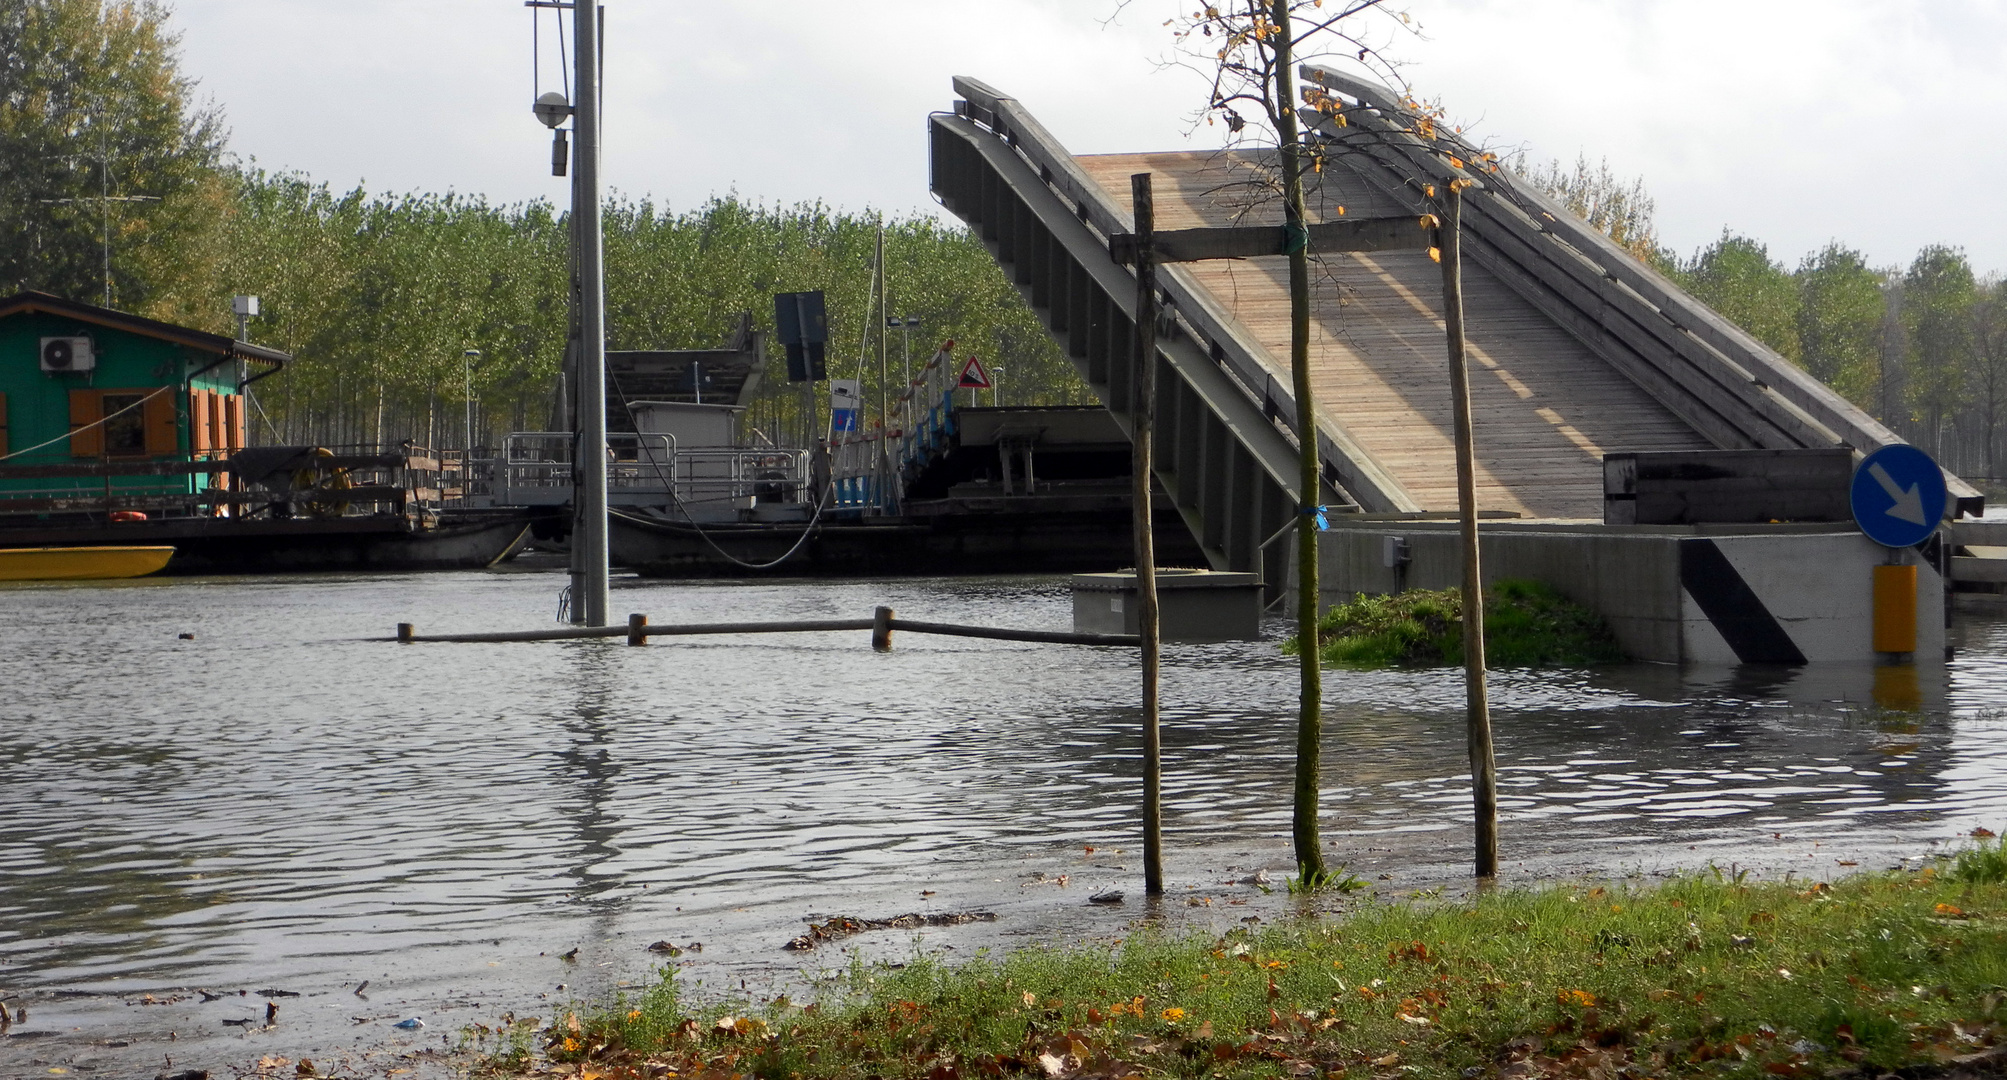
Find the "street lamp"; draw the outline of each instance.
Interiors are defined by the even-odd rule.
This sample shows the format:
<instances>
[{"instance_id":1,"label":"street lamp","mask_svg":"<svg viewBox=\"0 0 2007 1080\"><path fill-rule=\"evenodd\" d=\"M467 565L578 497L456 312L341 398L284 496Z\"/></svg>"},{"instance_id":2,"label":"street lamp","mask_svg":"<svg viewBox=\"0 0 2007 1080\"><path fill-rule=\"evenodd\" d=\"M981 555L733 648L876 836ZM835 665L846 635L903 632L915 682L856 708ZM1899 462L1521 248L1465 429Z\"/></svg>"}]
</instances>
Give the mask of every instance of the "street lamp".
<instances>
[{"instance_id":1,"label":"street lamp","mask_svg":"<svg viewBox=\"0 0 2007 1080\"><path fill-rule=\"evenodd\" d=\"M904 360L905 376L910 387L912 379L910 356L910 329L921 325L919 316L908 315L903 317L893 316L886 317L886 325L888 329L896 327L902 329L902 352Z\"/></svg>"},{"instance_id":2,"label":"street lamp","mask_svg":"<svg viewBox=\"0 0 2007 1080\"><path fill-rule=\"evenodd\" d=\"M533 105L533 112L537 119L553 130L552 176L565 176L568 153L566 132L560 127L574 112L565 95L557 91L550 91L539 96Z\"/></svg>"}]
</instances>

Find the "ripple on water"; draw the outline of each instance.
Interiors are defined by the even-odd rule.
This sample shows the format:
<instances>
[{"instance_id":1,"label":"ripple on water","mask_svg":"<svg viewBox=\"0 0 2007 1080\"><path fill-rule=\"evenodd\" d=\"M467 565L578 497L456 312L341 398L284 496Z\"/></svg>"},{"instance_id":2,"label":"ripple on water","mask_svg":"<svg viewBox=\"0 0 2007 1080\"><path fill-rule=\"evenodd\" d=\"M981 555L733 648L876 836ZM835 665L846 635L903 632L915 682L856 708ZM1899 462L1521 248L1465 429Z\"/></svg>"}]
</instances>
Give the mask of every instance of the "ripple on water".
<instances>
[{"instance_id":1,"label":"ripple on water","mask_svg":"<svg viewBox=\"0 0 2007 1080\"><path fill-rule=\"evenodd\" d=\"M404 620L430 628L537 626L560 583L553 575L467 574L417 577L189 581L0 591L12 688L0 716L19 737L0 746L0 969L27 983L219 979L280 957L300 971L358 971L401 949L512 934L524 925L586 928L613 919L645 924L686 898L809 902L877 881L982 875L1025 854L1130 843L1139 767L1131 658L1117 651L909 636L881 655L852 634L700 640L633 649L607 644L399 647L368 640ZM1926 711L1896 718L1873 711L1864 672L1759 673L1631 666L1593 671L1497 671L1493 680L1503 820L1557 850L1588 847L1624 858L1779 827L1832 830L1939 825L2007 808L2007 754L1998 735L2007 695L2007 624L1968 627L1964 658L1925 678ZM1294 664L1269 642L1168 647L1163 681L1167 830L1172 844L1226 851L1273 847L1286 832L1295 729ZM1470 802L1457 671L1335 672L1328 678L1323 819L1332 838L1435 834L1466 828ZM914 617L1049 628L1068 624L1071 601L1054 581L627 585L615 597L657 622L859 614L882 602Z\"/></svg>"}]
</instances>

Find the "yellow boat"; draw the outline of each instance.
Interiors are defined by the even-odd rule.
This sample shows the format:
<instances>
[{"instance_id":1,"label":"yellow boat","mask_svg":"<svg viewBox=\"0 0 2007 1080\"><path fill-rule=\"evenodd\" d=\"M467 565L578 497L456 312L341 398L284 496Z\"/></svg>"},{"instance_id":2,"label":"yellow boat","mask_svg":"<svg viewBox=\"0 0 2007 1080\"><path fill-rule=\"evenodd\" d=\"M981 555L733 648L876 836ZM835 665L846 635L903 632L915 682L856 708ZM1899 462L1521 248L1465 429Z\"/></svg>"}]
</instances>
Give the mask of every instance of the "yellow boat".
<instances>
[{"instance_id":1,"label":"yellow boat","mask_svg":"<svg viewBox=\"0 0 2007 1080\"><path fill-rule=\"evenodd\" d=\"M173 545L158 546L91 546L0 549L0 581L113 579L143 576L161 570L175 553Z\"/></svg>"}]
</instances>

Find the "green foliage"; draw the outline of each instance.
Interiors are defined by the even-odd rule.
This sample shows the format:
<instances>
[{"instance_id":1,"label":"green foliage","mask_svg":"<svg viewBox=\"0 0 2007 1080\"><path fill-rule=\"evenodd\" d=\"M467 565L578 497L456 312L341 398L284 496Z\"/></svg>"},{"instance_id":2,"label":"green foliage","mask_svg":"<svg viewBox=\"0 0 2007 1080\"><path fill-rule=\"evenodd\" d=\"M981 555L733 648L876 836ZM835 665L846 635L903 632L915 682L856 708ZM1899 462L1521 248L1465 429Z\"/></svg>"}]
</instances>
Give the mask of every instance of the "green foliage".
<instances>
[{"instance_id":1,"label":"green foliage","mask_svg":"<svg viewBox=\"0 0 2007 1080\"><path fill-rule=\"evenodd\" d=\"M1348 871L1346 864L1328 868L1300 867L1298 874L1287 879L1287 888L1291 895L1310 895L1321 892L1332 892L1346 894L1366 890L1368 883Z\"/></svg>"},{"instance_id":2,"label":"green foliage","mask_svg":"<svg viewBox=\"0 0 2007 1080\"><path fill-rule=\"evenodd\" d=\"M1802 261L1796 274L1801 297L1795 317L1802 365L1809 373L1870 412L1878 410L1880 340L1884 306L1881 274L1869 266L1861 253L1834 242Z\"/></svg>"},{"instance_id":3,"label":"green foliage","mask_svg":"<svg viewBox=\"0 0 2007 1080\"><path fill-rule=\"evenodd\" d=\"M1987 476L1998 479L2002 476L2000 427L2003 414L2007 414L2007 281L1995 276L1978 285L1972 310L1973 339L1975 356L1972 378L1972 404L1983 447L1979 456Z\"/></svg>"},{"instance_id":4,"label":"green foliage","mask_svg":"<svg viewBox=\"0 0 2007 1080\"><path fill-rule=\"evenodd\" d=\"M1414 590L1382 596L1363 596L1328 611L1319 623L1320 654L1325 663L1354 668L1442 666L1462 664L1462 609L1460 589ZM1561 666L1618 662L1625 657L1607 627L1595 613L1569 600L1544 583L1510 579L1495 583L1486 595L1485 634L1487 665L1495 667ZM1293 655L1301 646L1294 638L1284 648Z\"/></svg>"},{"instance_id":5,"label":"green foliage","mask_svg":"<svg viewBox=\"0 0 2007 1080\"><path fill-rule=\"evenodd\" d=\"M1557 159L1532 170L1524 177L1643 262L1656 263L1661 258L1654 224L1655 201L1646 190L1642 177L1624 181L1612 174L1606 159L1592 168L1585 153L1579 156L1571 171Z\"/></svg>"},{"instance_id":6,"label":"green foliage","mask_svg":"<svg viewBox=\"0 0 2007 1080\"><path fill-rule=\"evenodd\" d=\"M247 170L237 178L236 213L230 218L231 278L214 299L221 310L230 291L260 294L265 312L253 335L299 357L287 372L258 387L275 437L291 442L457 441L458 424L442 420L462 402L462 352L473 347L483 354L471 377L485 435L547 426L567 328L567 218L543 202L501 206L454 194L381 197L358 190L337 194L305 177ZM876 218L811 204L774 208L725 197L684 213L617 196L605 211L609 347L616 349L715 348L743 311L770 331L773 292L822 289L829 294L832 375L858 374L858 346L867 321ZM1092 397L980 243L965 230L916 216L885 222L889 303L894 313L922 319L912 341L915 365L923 364L943 337L1005 369L1006 399L1021 404L1079 403ZM793 419L800 388L786 384L782 351L774 349L750 421L776 436ZM894 337L888 367L890 397L904 388L901 342ZM868 400L875 400L878 372L876 342L862 370Z\"/></svg>"},{"instance_id":7,"label":"green foliage","mask_svg":"<svg viewBox=\"0 0 2007 1080\"><path fill-rule=\"evenodd\" d=\"M1837 882L1740 883L1690 875L1653 888L1563 887L1483 893L1457 903L1430 896L1359 906L1346 915L1210 934L1165 935L1140 926L1114 946L1028 947L952 965L921 955L896 969L856 965L813 1004L667 1001L677 1009L647 1022L660 1039L637 1038L626 1002L561 1019L546 1032L553 1056L593 1071L847 1078L1047 1074L1231 1077L1392 1073L1439 1080L1497 1073L1525 1077L1863 1075L1937 1064L1997 1041L2007 972L2007 886L1961 882L1931 871L1860 876Z\"/></svg>"},{"instance_id":8,"label":"green foliage","mask_svg":"<svg viewBox=\"0 0 2007 1080\"><path fill-rule=\"evenodd\" d=\"M1961 250L1935 244L1920 251L1903 277L1902 317L1908 345L1906 385L1913 418L1922 423L1927 449L1936 450L1945 419L1957 410L1964 397L1974 355L1970 311L1976 296L1975 278Z\"/></svg>"},{"instance_id":9,"label":"green foliage","mask_svg":"<svg viewBox=\"0 0 2007 1080\"><path fill-rule=\"evenodd\" d=\"M1785 268L1769 258L1767 247L1757 240L1724 230L1720 239L1691 258L1676 265L1675 278L1696 297L1788 359L1798 361L1801 352L1798 328L1800 302L1799 285Z\"/></svg>"},{"instance_id":10,"label":"green foliage","mask_svg":"<svg viewBox=\"0 0 2007 1080\"><path fill-rule=\"evenodd\" d=\"M1986 838L1981 837L1975 845L1958 852L1954 861L1952 876L1961 881L1984 884L2007 884L2007 844L1995 836L1989 846Z\"/></svg>"},{"instance_id":11,"label":"green foliage","mask_svg":"<svg viewBox=\"0 0 2007 1080\"><path fill-rule=\"evenodd\" d=\"M106 243L109 238L113 304L154 316L217 328L229 312L202 309L219 260L214 228L226 205L227 186L218 170L224 138L218 113L192 103L192 83L178 74L177 37L166 29L167 8L149 0L13 0L0 6L0 296L30 287L94 302L104 302Z\"/></svg>"}]
</instances>

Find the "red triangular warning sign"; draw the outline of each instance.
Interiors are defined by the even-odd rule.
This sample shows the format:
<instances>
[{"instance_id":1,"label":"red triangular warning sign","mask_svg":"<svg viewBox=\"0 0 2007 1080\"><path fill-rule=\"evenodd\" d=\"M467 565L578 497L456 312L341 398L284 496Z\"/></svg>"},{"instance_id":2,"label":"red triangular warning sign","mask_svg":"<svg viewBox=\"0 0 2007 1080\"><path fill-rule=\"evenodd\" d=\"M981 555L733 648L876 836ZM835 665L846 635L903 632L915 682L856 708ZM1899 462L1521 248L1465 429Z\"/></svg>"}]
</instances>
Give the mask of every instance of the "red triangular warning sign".
<instances>
[{"instance_id":1,"label":"red triangular warning sign","mask_svg":"<svg viewBox=\"0 0 2007 1080\"><path fill-rule=\"evenodd\" d=\"M957 386L958 389L992 389L993 385L988 373L977 357L971 355L962 369Z\"/></svg>"}]
</instances>

